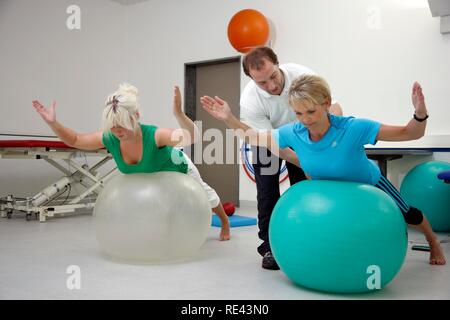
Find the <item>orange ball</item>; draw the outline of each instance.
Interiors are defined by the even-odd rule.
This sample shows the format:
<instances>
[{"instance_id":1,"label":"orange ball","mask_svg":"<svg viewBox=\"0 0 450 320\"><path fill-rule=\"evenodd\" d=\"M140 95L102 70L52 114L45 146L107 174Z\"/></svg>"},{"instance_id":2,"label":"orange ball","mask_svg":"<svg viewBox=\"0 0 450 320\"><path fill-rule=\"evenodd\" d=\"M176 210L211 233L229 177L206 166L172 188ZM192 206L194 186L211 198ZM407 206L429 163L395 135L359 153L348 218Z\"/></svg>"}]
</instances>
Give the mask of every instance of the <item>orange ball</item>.
<instances>
[{"instance_id":1,"label":"orange ball","mask_svg":"<svg viewBox=\"0 0 450 320\"><path fill-rule=\"evenodd\" d=\"M235 14L230 21L228 25L228 38L232 46L238 51L242 53L246 53L255 47L265 45L269 37L269 25L265 16L256 10L250 9L244 9Z\"/></svg>"}]
</instances>

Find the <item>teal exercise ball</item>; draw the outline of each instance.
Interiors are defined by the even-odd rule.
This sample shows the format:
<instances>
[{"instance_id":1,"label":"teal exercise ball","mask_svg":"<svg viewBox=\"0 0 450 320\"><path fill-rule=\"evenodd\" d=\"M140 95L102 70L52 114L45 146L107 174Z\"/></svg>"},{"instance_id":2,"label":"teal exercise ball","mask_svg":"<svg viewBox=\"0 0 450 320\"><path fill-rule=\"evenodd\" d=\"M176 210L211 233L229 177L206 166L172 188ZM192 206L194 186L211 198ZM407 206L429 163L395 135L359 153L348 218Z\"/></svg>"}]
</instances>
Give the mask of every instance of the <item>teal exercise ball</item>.
<instances>
[{"instance_id":1,"label":"teal exercise ball","mask_svg":"<svg viewBox=\"0 0 450 320\"><path fill-rule=\"evenodd\" d=\"M321 181L303 181L292 186L281 196L274 209L269 226L269 239L273 254L281 269L291 281L299 285L316 290L337 293L359 293L376 291L387 285L399 271L405 259L407 247L407 228L402 215L395 202L383 191L373 186L351 182Z\"/></svg>"},{"instance_id":2,"label":"teal exercise ball","mask_svg":"<svg viewBox=\"0 0 450 320\"><path fill-rule=\"evenodd\" d=\"M401 185L400 192L403 197L408 204L422 211L427 218L431 225L433 230L439 232L450 231L450 184L445 183L437 177L440 172L450 170L450 163L439 161L431 161L418 165L409 171L403 180Z\"/></svg>"}]
</instances>

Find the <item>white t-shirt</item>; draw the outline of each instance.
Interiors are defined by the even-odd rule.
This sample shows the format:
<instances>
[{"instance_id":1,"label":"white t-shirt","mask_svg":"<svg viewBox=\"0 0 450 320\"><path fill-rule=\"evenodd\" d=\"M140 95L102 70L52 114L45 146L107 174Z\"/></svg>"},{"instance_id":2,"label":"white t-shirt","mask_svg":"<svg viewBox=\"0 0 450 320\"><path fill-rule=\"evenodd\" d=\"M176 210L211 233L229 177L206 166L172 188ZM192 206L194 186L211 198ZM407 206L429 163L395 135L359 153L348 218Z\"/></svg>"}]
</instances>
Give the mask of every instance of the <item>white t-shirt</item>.
<instances>
[{"instance_id":1,"label":"white t-shirt","mask_svg":"<svg viewBox=\"0 0 450 320\"><path fill-rule=\"evenodd\" d=\"M285 77L285 84L281 95L272 95L259 88L253 80L248 83L242 92L240 100L241 112L240 116L241 121L254 129L261 130L270 130L292 122L296 121L295 113L289 105L288 100L288 94L289 88L294 79L304 74L310 74L317 75L314 71L304 66L296 64L289 63L278 65Z\"/></svg>"}]
</instances>

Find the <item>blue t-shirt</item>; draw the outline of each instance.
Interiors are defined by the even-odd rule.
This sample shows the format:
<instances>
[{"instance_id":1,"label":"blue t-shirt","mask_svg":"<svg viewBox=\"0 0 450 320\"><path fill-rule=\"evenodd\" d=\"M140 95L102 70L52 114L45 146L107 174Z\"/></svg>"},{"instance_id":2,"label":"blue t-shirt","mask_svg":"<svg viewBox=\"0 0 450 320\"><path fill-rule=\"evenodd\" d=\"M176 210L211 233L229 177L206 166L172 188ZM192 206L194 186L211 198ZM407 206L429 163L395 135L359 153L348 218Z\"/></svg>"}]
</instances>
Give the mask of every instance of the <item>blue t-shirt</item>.
<instances>
[{"instance_id":1,"label":"blue t-shirt","mask_svg":"<svg viewBox=\"0 0 450 320\"><path fill-rule=\"evenodd\" d=\"M377 165L372 161L367 158L364 147L365 144L375 144L377 135L381 125L380 123L370 120L351 117L345 117L329 115L331 126L322 139L318 141L311 141L308 130L299 122L288 124L272 131L272 136L281 148L291 147L296 153L302 167L306 173L316 180L332 180L351 181L376 185L381 177L381 172Z\"/></svg>"}]
</instances>

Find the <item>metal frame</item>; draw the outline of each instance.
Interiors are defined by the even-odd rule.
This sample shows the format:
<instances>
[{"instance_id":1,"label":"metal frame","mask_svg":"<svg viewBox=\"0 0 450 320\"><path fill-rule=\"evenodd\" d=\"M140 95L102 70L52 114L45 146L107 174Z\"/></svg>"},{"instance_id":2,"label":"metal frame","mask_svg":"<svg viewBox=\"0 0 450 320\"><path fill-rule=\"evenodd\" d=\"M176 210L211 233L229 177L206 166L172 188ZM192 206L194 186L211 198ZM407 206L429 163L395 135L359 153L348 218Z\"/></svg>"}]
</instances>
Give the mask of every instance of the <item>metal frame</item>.
<instances>
[{"instance_id":1,"label":"metal frame","mask_svg":"<svg viewBox=\"0 0 450 320\"><path fill-rule=\"evenodd\" d=\"M116 167L105 174L101 176L97 170L111 160L112 156L106 150L84 151L68 148L54 148L38 147L34 148L20 147L0 147L0 159L42 159L60 171L64 174L62 178L36 193L33 197L21 198L9 195L0 199L0 213L1 217L11 217L14 210L26 212L26 217L29 221L33 212L40 222L45 222L48 217L53 217L58 214L73 212L78 209L92 209L95 204L96 196L106 180L110 178L116 171ZM67 204L57 205L51 205L62 193L72 186L81 186L84 190L81 194L70 200ZM73 159L87 156L95 156L103 158L91 167L86 164L82 166ZM94 195L94 198L88 198L89 195ZM69 165L67 168L61 164Z\"/></svg>"}]
</instances>

